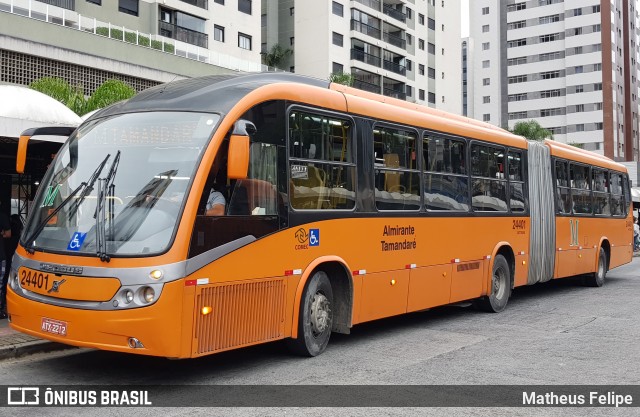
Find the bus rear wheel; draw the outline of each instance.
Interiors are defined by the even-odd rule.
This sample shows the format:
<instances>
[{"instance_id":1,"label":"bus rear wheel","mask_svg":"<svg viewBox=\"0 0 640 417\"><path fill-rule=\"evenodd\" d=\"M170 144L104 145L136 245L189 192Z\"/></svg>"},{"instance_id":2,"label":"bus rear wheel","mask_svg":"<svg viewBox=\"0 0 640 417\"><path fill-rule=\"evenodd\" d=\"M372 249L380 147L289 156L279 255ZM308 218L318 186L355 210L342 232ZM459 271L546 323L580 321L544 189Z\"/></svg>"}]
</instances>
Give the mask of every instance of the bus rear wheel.
<instances>
[{"instance_id":1,"label":"bus rear wheel","mask_svg":"<svg viewBox=\"0 0 640 417\"><path fill-rule=\"evenodd\" d=\"M333 319L333 294L331 285L327 274L323 271L316 271L307 284L301 300L298 328L298 339L288 339L288 346L291 351L297 355L313 357L323 353L328 344L332 329Z\"/></svg>"},{"instance_id":2,"label":"bus rear wheel","mask_svg":"<svg viewBox=\"0 0 640 417\"><path fill-rule=\"evenodd\" d=\"M585 286L596 287L601 287L604 283L606 275L607 269L607 256L605 250L601 247L599 251L598 262L597 268L595 272L584 277L583 279L583 283Z\"/></svg>"},{"instance_id":3,"label":"bus rear wheel","mask_svg":"<svg viewBox=\"0 0 640 417\"><path fill-rule=\"evenodd\" d=\"M492 271L491 292L489 296L483 297L475 301L474 304L480 309L485 311L498 313L505 309L511 293L510 269L507 260L501 255L497 255L494 260Z\"/></svg>"}]
</instances>

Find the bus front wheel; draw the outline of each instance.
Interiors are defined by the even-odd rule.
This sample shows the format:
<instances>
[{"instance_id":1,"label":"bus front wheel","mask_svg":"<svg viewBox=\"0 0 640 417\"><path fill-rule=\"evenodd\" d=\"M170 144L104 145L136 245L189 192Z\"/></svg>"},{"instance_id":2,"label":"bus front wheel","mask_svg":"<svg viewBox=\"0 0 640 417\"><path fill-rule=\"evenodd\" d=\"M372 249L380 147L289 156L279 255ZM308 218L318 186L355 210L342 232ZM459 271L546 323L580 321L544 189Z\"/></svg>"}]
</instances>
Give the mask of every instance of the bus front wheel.
<instances>
[{"instance_id":1,"label":"bus front wheel","mask_svg":"<svg viewBox=\"0 0 640 417\"><path fill-rule=\"evenodd\" d=\"M491 290L490 295L476 300L475 305L481 309L490 312L500 312L505 309L511 293L510 269L507 261L503 255L496 255L493 264L492 273Z\"/></svg>"},{"instance_id":2,"label":"bus front wheel","mask_svg":"<svg viewBox=\"0 0 640 417\"><path fill-rule=\"evenodd\" d=\"M298 328L298 335L297 339L289 339L288 344L290 350L294 353L303 356L308 356L312 357L321 354L326 348L331 334L333 321L333 295L332 288L327 273L323 271L316 271L309 280L304 291L301 301Z\"/></svg>"},{"instance_id":3,"label":"bus front wheel","mask_svg":"<svg viewBox=\"0 0 640 417\"><path fill-rule=\"evenodd\" d=\"M599 251L598 262L597 268L595 272L590 274L583 278L583 284L587 286L594 287L601 287L604 283L607 270L607 256L605 250L601 247Z\"/></svg>"}]
</instances>

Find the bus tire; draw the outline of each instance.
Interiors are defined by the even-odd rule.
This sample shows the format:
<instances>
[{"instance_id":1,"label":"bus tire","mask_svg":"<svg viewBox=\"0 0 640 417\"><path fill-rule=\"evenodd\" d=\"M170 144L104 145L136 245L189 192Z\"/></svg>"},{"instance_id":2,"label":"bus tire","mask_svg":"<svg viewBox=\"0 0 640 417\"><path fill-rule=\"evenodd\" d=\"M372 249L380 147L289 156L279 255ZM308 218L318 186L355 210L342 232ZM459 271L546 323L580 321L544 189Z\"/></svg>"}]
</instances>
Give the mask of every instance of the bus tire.
<instances>
[{"instance_id":1,"label":"bus tire","mask_svg":"<svg viewBox=\"0 0 640 417\"><path fill-rule=\"evenodd\" d=\"M310 279L307 284L301 299L298 326L298 339L288 339L288 346L291 351L296 354L302 356L314 357L324 352L328 344L332 329L333 321L333 295L332 288L327 273L323 271L316 271Z\"/></svg>"},{"instance_id":2,"label":"bus tire","mask_svg":"<svg viewBox=\"0 0 640 417\"><path fill-rule=\"evenodd\" d=\"M475 305L482 310L495 313L501 312L505 309L511 293L511 278L509 264L503 255L496 255L493 262L491 286L491 292L489 296L486 296L476 300Z\"/></svg>"},{"instance_id":3,"label":"bus tire","mask_svg":"<svg viewBox=\"0 0 640 417\"><path fill-rule=\"evenodd\" d=\"M596 287L601 287L604 283L606 275L607 269L607 256L605 250L601 247L599 250L598 263L596 271L593 273L589 274L583 278L583 283L585 286Z\"/></svg>"}]
</instances>

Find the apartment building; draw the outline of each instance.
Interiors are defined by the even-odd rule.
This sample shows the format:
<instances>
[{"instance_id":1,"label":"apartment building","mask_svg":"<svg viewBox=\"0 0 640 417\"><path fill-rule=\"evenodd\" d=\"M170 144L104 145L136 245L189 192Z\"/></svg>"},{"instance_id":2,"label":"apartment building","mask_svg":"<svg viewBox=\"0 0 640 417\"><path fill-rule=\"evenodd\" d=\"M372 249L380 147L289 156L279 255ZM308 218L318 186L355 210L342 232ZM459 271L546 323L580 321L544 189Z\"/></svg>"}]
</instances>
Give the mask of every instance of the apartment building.
<instances>
[{"instance_id":1,"label":"apartment building","mask_svg":"<svg viewBox=\"0 0 640 417\"><path fill-rule=\"evenodd\" d=\"M474 60L468 70L474 72L475 82L472 117L505 127L513 127L518 121L534 119L553 133L555 140L576 145L618 160L638 160L638 19L637 0L470 0L470 36L475 43Z\"/></svg>"},{"instance_id":2,"label":"apartment building","mask_svg":"<svg viewBox=\"0 0 640 417\"><path fill-rule=\"evenodd\" d=\"M461 114L461 103L460 6L459 1L427 0L329 0L323 1L280 0L262 2L262 51L267 54L275 43L293 52L282 65L284 69L325 80L333 73L351 73L354 78L354 86L361 89Z\"/></svg>"},{"instance_id":3,"label":"apartment building","mask_svg":"<svg viewBox=\"0 0 640 417\"><path fill-rule=\"evenodd\" d=\"M469 70L469 66L474 64L475 57L474 52L475 46L472 38L468 37L462 39L461 57L462 57L462 116L472 117L474 113L474 98L475 80L474 76L475 74L473 70Z\"/></svg>"},{"instance_id":4,"label":"apartment building","mask_svg":"<svg viewBox=\"0 0 640 417\"><path fill-rule=\"evenodd\" d=\"M88 95L106 79L117 78L129 83L138 91L156 84L181 78L241 71L260 71L265 69L261 64L260 2L249 0L0 0L0 83L28 84L35 79L47 76L62 77L73 85L82 85Z\"/></svg>"}]
</instances>

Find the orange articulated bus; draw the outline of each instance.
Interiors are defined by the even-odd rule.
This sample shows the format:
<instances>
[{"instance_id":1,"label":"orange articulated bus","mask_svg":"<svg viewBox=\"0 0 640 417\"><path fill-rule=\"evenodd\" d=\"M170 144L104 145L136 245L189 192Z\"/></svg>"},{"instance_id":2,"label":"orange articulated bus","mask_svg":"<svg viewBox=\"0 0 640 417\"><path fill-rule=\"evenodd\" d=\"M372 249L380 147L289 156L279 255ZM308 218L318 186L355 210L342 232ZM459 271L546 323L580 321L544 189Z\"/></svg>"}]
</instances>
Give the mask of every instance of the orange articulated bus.
<instances>
[{"instance_id":1,"label":"orange articulated bus","mask_svg":"<svg viewBox=\"0 0 640 417\"><path fill-rule=\"evenodd\" d=\"M8 299L11 327L25 333L71 345L174 358L190 358L285 338L295 352L313 356L325 351L331 332L348 333L355 324L467 300L488 311L503 311L514 287L580 274L587 285L602 286L607 271L632 259L632 220L629 181L624 167L606 158L556 142L530 142L494 126L360 90L290 74L257 74L182 80L146 90L130 100L102 110L78 128L60 150L39 188L10 273ZM27 144L29 133L21 138L23 154Z\"/></svg>"}]
</instances>

